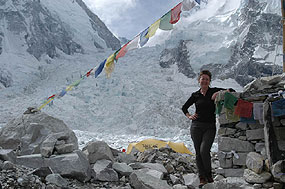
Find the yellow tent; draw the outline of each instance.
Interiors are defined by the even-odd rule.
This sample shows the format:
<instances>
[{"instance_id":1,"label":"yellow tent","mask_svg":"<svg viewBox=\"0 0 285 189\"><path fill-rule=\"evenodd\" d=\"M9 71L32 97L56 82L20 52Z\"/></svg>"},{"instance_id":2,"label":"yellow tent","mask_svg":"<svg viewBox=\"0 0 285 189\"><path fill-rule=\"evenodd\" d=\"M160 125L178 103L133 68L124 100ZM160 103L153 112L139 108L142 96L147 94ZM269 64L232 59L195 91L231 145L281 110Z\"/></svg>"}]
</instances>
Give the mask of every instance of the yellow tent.
<instances>
[{"instance_id":1,"label":"yellow tent","mask_svg":"<svg viewBox=\"0 0 285 189\"><path fill-rule=\"evenodd\" d=\"M145 151L146 150L158 148L157 149L164 147L168 146L167 145L171 148L176 152L180 153L184 153L192 155L194 154L188 150L186 146L182 142L180 143L176 143L168 141L168 142L163 141L154 139L148 139L141 141L137 143L133 143L129 144L127 151L127 154L131 153L131 152L133 148L134 147L141 152Z\"/></svg>"}]
</instances>

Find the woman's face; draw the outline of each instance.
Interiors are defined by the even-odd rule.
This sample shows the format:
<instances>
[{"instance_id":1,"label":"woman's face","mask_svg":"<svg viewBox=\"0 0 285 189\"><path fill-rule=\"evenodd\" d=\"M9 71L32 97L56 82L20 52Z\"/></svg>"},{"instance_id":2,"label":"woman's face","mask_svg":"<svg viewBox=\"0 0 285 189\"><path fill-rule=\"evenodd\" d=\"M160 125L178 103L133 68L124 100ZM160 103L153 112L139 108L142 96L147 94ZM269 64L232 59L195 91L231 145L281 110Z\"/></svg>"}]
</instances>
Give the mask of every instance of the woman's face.
<instances>
[{"instance_id":1,"label":"woman's face","mask_svg":"<svg viewBox=\"0 0 285 189\"><path fill-rule=\"evenodd\" d=\"M204 74L202 74L199 80L199 83L201 88L205 88L209 87L210 83L210 77L208 75Z\"/></svg>"}]
</instances>

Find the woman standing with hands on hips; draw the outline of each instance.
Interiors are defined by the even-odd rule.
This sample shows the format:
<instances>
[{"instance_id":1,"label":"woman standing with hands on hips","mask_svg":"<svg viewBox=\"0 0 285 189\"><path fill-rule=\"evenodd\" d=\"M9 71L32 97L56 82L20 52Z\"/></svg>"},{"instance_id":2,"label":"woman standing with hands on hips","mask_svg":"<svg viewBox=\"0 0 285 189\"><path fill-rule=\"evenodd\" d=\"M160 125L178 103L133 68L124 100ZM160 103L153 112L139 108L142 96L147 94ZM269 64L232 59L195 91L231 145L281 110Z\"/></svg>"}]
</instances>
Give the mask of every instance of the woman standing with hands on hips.
<instances>
[{"instance_id":1,"label":"woman standing with hands on hips","mask_svg":"<svg viewBox=\"0 0 285 189\"><path fill-rule=\"evenodd\" d=\"M223 90L227 90L222 88L213 88L209 87L210 85L212 75L210 71L206 70L202 70L199 75L198 80L200 87L198 91L194 92L184 105L183 104L182 110L187 117L192 120L191 128L190 131L196 153L196 164L197 164L200 181L200 187L207 183L213 182L212 174L211 169L211 161L210 150L214 141L215 136L216 132L216 125L215 106L214 101L218 91ZM195 103L196 112L192 115L188 112L188 108ZM231 88L229 91L233 91Z\"/></svg>"}]
</instances>

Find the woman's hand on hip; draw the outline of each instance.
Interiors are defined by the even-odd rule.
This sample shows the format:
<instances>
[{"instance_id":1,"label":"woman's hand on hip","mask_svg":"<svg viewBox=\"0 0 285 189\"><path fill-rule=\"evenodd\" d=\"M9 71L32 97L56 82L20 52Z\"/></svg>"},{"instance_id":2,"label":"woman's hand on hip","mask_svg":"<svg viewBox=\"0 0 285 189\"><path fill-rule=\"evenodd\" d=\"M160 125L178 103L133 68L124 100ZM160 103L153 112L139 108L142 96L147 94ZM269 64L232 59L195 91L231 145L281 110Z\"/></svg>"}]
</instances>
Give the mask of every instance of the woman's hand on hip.
<instances>
[{"instance_id":1,"label":"woman's hand on hip","mask_svg":"<svg viewBox=\"0 0 285 189\"><path fill-rule=\"evenodd\" d=\"M191 116L189 113L185 115L190 119L193 120L197 119L198 115L196 113L192 115Z\"/></svg>"}]
</instances>

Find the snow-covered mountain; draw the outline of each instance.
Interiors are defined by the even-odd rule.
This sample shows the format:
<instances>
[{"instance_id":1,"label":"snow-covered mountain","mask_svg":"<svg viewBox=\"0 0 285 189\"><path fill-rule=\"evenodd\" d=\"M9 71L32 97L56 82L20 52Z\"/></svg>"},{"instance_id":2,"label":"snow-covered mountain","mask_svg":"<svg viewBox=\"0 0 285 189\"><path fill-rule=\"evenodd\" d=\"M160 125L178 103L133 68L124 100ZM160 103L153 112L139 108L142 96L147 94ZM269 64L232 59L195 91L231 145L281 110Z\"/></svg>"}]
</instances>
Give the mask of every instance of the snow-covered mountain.
<instances>
[{"instance_id":1,"label":"snow-covered mountain","mask_svg":"<svg viewBox=\"0 0 285 189\"><path fill-rule=\"evenodd\" d=\"M203 0L200 7L195 7L192 11L184 13L172 32L158 32L149 42L146 47L130 51L116 63L115 70L109 80L102 73L98 78L90 77L82 81L80 85L60 99L55 99L52 105L46 107L42 110L62 120L70 127L76 131L81 143L91 139L99 139L107 141L113 147L126 147L127 143L150 137L162 138L166 140L182 141L190 146L191 142L189 131L190 122L182 113L181 108L192 92L198 89L198 83L195 77L201 68L211 69L216 78L211 85L226 88L231 87L241 92L243 85L254 77L269 74L273 63L281 64L281 38L279 34L280 27L280 2L276 0L259 1L251 0ZM14 117L22 113L30 106L39 106L49 96L59 92L68 85L80 78L80 76L99 64L119 47L120 42L113 36L95 14L91 13L81 0L62 0L58 1L44 0L39 1L25 0L7 0L0 3L0 102L0 126L5 124ZM280 69L276 67L275 74Z\"/></svg>"},{"instance_id":2,"label":"snow-covered mountain","mask_svg":"<svg viewBox=\"0 0 285 189\"><path fill-rule=\"evenodd\" d=\"M234 1L226 0L212 0L202 2L200 9L194 9L192 12L184 14L182 21L177 24L177 28L172 34L166 44L166 49L162 52L160 61L161 65L171 65L176 64L181 72L188 77L194 77L193 71L197 72L201 69L208 69L213 72L215 77L221 79L232 78L236 80L240 85L244 86L255 78L280 73L282 72L282 46L281 6L280 1L274 0L238 0ZM169 55L168 51L172 51L172 55ZM187 55L181 57L181 53ZM182 49L180 44L184 44Z\"/></svg>"},{"instance_id":3,"label":"snow-covered mountain","mask_svg":"<svg viewBox=\"0 0 285 189\"><path fill-rule=\"evenodd\" d=\"M1 56L0 83L6 87L13 85L13 83L27 78L17 78L17 73L23 69L40 69L39 66L42 66L40 62L48 62L52 59L54 59L61 53L71 55L77 53L83 54L87 53L91 50L111 48L113 50L120 48L120 42L108 29L105 25L95 14L91 12L81 0L62 0L58 1L46 0L37 1L27 0L2 0L0 3L0 54ZM27 70L28 73L33 70Z\"/></svg>"}]
</instances>

